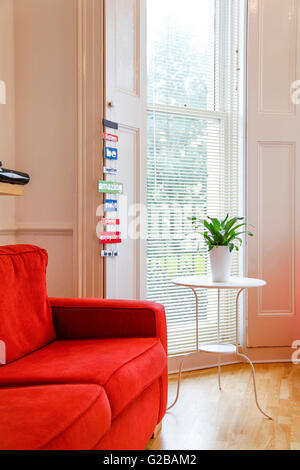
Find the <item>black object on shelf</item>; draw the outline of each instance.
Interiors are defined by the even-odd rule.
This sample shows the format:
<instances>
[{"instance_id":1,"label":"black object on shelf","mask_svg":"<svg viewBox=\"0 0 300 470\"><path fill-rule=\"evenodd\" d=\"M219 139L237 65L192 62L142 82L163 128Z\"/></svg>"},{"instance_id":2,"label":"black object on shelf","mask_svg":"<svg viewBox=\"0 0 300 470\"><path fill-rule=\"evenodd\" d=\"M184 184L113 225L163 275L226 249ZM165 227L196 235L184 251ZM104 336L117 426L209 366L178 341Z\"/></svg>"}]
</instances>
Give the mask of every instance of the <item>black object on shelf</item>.
<instances>
[{"instance_id":1,"label":"black object on shelf","mask_svg":"<svg viewBox=\"0 0 300 470\"><path fill-rule=\"evenodd\" d=\"M0 182L5 183L17 185L25 185L29 183L30 181L30 177L28 174L20 172L2 168L2 162L0 162Z\"/></svg>"}]
</instances>

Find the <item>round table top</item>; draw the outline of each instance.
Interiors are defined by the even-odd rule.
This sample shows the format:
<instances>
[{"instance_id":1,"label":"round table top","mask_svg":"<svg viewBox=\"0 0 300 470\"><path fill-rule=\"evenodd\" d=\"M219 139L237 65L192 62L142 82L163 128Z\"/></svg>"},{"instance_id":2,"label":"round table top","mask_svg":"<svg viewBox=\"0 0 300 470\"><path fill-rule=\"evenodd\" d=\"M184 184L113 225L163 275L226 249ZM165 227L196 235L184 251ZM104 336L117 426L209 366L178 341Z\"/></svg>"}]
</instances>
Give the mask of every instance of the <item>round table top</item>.
<instances>
[{"instance_id":1,"label":"round table top","mask_svg":"<svg viewBox=\"0 0 300 470\"><path fill-rule=\"evenodd\" d=\"M234 277L230 277L227 282L213 282L211 277L205 276L188 276L186 277L180 277L172 280L172 283L179 286L194 288L207 288L230 289L253 288L264 287L267 283L263 280L251 278Z\"/></svg>"}]
</instances>

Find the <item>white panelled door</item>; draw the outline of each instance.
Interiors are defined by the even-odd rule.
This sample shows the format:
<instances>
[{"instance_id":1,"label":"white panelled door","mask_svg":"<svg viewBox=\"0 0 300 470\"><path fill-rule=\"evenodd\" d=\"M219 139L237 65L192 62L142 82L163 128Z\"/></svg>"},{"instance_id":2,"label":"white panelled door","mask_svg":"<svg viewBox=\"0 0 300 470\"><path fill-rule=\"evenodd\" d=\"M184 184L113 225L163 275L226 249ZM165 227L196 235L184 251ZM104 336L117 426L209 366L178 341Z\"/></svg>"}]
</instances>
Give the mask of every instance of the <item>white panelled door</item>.
<instances>
[{"instance_id":1,"label":"white panelled door","mask_svg":"<svg viewBox=\"0 0 300 470\"><path fill-rule=\"evenodd\" d=\"M292 342L300 337L300 183L300 105L294 105L291 98L291 85L295 80L300 78L299 61L300 44L297 35L300 25L300 0L249 0L249 57L248 178L249 223L254 225L255 237L249 243L249 276L266 280L268 285L258 292L253 290L249 294L248 327L248 343L249 347L272 346L291 346Z\"/></svg>"},{"instance_id":2,"label":"white panelled door","mask_svg":"<svg viewBox=\"0 0 300 470\"><path fill-rule=\"evenodd\" d=\"M116 181L124 183L124 197L119 197L119 214L121 218L121 228L123 243L118 247L120 254L118 258L106 260L106 298L139 299L141 294L140 278L141 262L140 256L141 242L139 236L140 226L135 220L135 215L139 215L135 205L141 202L146 191L145 184L146 136L146 0L106 0L106 107L105 112L106 118L119 123L119 160L117 164L118 175L112 178Z\"/></svg>"}]
</instances>

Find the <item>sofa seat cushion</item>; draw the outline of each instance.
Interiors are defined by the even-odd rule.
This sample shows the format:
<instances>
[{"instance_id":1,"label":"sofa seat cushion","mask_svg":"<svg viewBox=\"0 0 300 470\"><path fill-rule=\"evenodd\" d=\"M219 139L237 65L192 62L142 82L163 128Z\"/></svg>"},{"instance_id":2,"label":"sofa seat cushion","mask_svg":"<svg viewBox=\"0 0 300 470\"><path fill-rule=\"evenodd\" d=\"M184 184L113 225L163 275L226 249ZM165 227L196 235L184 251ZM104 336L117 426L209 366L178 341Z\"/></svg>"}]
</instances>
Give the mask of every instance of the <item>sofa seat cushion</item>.
<instances>
[{"instance_id":1,"label":"sofa seat cushion","mask_svg":"<svg viewBox=\"0 0 300 470\"><path fill-rule=\"evenodd\" d=\"M110 428L111 424L111 411L105 391L102 387L95 385L56 385L20 388L0 389L0 450L91 450Z\"/></svg>"},{"instance_id":2,"label":"sofa seat cushion","mask_svg":"<svg viewBox=\"0 0 300 470\"><path fill-rule=\"evenodd\" d=\"M38 349L51 342L55 337L52 314L46 291L46 271L48 256L46 250L30 245L16 245L12 246L0 247L0 292L1 306L0 339L5 345L6 355L4 362L8 363L24 356Z\"/></svg>"},{"instance_id":3,"label":"sofa seat cushion","mask_svg":"<svg viewBox=\"0 0 300 470\"><path fill-rule=\"evenodd\" d=\"M124 338L120 339L83 340L65 341L56 341L37 351L15 362L0 368L0 386L11 386L76 383L90 383L102 385L105 389L109 400L112 412L112 418L116 417L119 413L157 379L162 375L167 363L166 353L159 339L155 338Z\"/></svg>"}]
</instances>

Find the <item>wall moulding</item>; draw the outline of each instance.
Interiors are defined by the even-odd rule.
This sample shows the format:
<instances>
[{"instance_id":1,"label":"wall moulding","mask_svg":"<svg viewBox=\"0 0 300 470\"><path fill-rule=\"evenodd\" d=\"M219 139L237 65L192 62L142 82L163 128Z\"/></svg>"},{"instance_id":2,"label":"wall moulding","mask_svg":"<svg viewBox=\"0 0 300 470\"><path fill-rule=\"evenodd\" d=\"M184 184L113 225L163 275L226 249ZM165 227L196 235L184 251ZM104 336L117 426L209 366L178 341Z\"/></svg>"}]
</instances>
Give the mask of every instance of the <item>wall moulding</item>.
<instances>
[{"instance_id":1,"label":"wall moulding","mask_svg":"<svg viewBox=\"0 0 300 470\"><path fill-rule=\"evenodd\" d=\"M46 226L38 224L27 224L25 225L16 225L6 226L0 227L0 235L8 235L31 234L36 234L48 236L68 236L73 237L73 227L71 226L58 225L52 226Z\"/></svg>"},{"instance_id":2,"label":"wall moulding","mask_svg":"<svg viewBox=\"0 0 300 470\"><path fill-rule=\"evenodd\" d=\"M259 184L258 207L259 224L258 229L258 261L259 277L268 280L267 288L259 291L258 300L258 315L295 315L295 241L296 237L295 230L295 219L296 197L295 186L296 164L296 142L284 142L268 141L258 143L258 180ZM281 215L281 224L284 228L277 227L277 236L280 241L284 236L285 242L284 246L280 244L271 236L272 232L270 228L271 223L278 211ZM269 251L272 247L272 260L269 260ZM270 192L270 188L276 188L276 192ZM284 280L280 272L285 272ZM280 293L279 297L274 292ZM275 303L280 301L279 306Z\"/></svg>"}]
</instances>

